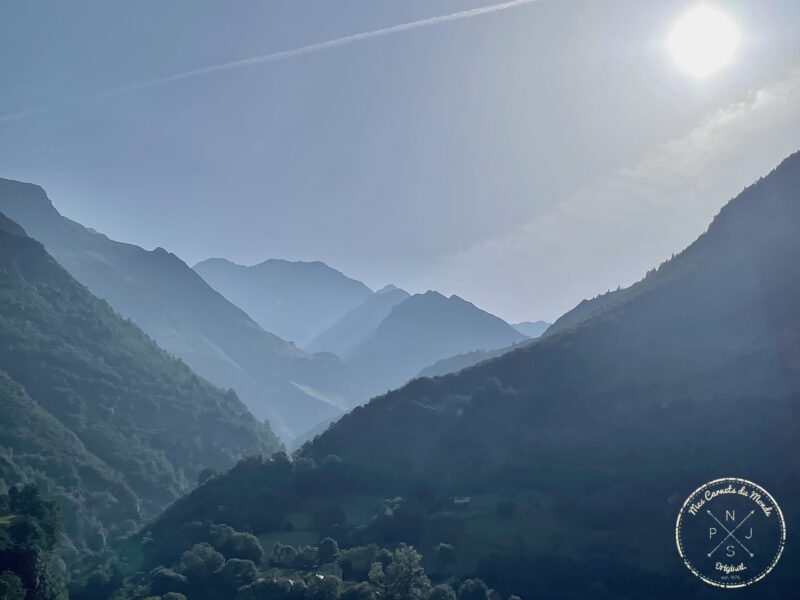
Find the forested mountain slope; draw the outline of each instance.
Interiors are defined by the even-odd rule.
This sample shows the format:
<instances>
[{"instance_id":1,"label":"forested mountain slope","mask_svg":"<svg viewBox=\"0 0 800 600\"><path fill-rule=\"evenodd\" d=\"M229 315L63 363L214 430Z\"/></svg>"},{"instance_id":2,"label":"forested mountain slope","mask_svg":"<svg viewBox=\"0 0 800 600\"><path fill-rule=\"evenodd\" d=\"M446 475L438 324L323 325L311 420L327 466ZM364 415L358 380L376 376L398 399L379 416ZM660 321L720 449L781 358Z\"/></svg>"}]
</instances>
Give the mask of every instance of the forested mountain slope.
<instances>
[{"instance_id":1,"label":"forested mountain slope","mask_svg":"<svg viewBox=\"0 0 800 600\"><path fill-rule=\"evenodd\" d=\"M41 244L27 236L19 226L0 214L0 461L0 483L4 488L20 483L34 483L63 507L68 535L77 547L102 548L108 535L130 530L152 517L191 486L203 468L226 469L243 456L274 451L279 445L269 426L256 420L232 392L223 392L194 374L187 366L158 348L138 327L116 315L108 305L91 294L48 255Z\"/></svg>"},{"instance_id":2,"label":"forested mountain slope","mask_svg":"<svg viewBox=\"0 0 800 600\"><path fill-rule=\"evenodd\" d=\"M146 534L155 537L145 559L154 562L175 560L195 534L191 524L204 517L279 539L290 528L295 536L335 535L342 545L409 542L431 557L438 543L448 542L458 557L454 568L461 577L477 574L502 593L549 600L572 598L701 598L705 584L688 574L676 552L674 526L681 503L698 485L723 476L741 476L767 487L784 509L788 532L800 527L794 506L800 506L800 201L800 154L796 154L726 205L699 240L604 307L574 325L455 374L414 381L350 412L304 448L293 465L279 461L244 464L204 485L169 508ZM745 598L790 597L800 588L799 551L788 543L782 560L770 576L737 594ZM467 508L455 509L453 496L472 498Z\"/></svg>"},{"instance_id":3,"label":"forested mountain slope","mask_svg":"<svg viewBox=\"0 0 800 600\"><path fill-rule=\"evenodd\" d=\"M336 405L340 398L353 393L347 368L335 357L328 354L311 355L261 328L243 311L214 290L196 273L177 257L160 248L148 251L134 245L117 242L60 215L41 187L0 178L0 210L24 227L30 236L40 241L62 266L96 295L108 301L117 312L131 319L167 351L180 358L203 377L224 388L233 388L256 416L269 419L277 433L286 439L342 412Z\"/></svg>"},{"instance_id":4,"label":"forested mountain slope","mask_svg":"<svg viewBox=\"0 0 800 600\"><path fill-rule=\"evenodd\" d=\"M639 442L642 434L678 438L683 434L665 429L661 420L707 410L713 405L731 410L746 402L779 404L800 389L800 167L799 153L724 207L705 234L684 251L623 293L620 299L576 325L455 375L416 382L380 398L342 419L309 449L315 455L334 452L354 461L401 461L407 467L455 480L468 468L474 478L474 459L494 467L483 452L512 464L527 460L549 446L597 443L634 425L631 440L615 437L612 445ZM412 450L397 443L406 431L396 423L400 414L426 429L434 429L438 435L415 436L417 442ZM374 432L374 436L353 436L353 429ZM468 432L482 431L479 444ZM765 417L757 412L748 423Z\"/></svg>"}]
</instances>

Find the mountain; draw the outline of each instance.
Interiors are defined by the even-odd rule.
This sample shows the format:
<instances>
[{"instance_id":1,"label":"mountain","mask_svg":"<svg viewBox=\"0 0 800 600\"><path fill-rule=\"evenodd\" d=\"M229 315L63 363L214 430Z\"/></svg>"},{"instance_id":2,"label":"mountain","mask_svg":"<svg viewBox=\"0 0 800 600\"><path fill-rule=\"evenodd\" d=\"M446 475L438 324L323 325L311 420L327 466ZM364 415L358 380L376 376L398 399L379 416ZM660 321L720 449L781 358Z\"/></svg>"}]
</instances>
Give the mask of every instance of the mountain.
<instances>
[{"instance_id":1,"label":"mountain","mask_svg":"<svg viewBox=\"0 0 800 600\"><path fill-rule=\"evenodd\" d=\"M373 334L384 319L389 316L393 307L409 297L407 292L392 285L388 285L366 298L363 302L346 313L332 325L317 336L308 344L308 349L312 351L327 351L343 358L348 358L355 348L366 340Z\"/></svg>"},{"instance_id":2,"label":"mountain","mask_svg":"<svg viewBox=\"0 0 800 600\"><path fill-rule=\"evenodd\" d=\"M430 292L414 295L393 306L389 314L380 324L374 333L351 350L348 357L349 364L366 379L367 389L372 393L378 393L401 385L417 374L419 370L441 359L472 350L503 348L527 338L501 319L482 310L455 295L448 298L437 292Z\"/></svg>"},{"instance_id":3,"label":"mountain","mask_svg":"<svg viewBox=\"0 0 800 600\"><path fill-rule=\"evenodd\" d=\"M420 370L417 377L428 377L441 376L459 371L485 361L502 355L514 349L517 345L491 350L477 350L460 354L437 361L431 365Z\"/></svg>"},{"instance_id":4,"label":"mountain","mask_svg":"<svg viewBox=\"0 0 800 600\"><path fill-rule=\"evenodd\" d=\"M512 325L516 330L530 338L534 339L540 336L550 327L550 323L543 321L537 321L533 322L527 321L518 323Z\"/></svg>"},{"instance_id":5,"label":"mountain","mask_svg":"<svg viewBox=\"0 0 800 600\"><path fill-rule=\"evenodd\" d=\"M150 530L157 538L148 552L180 550L180 531L222 503L227 508L214 519L275 533L290 519L296 539L332 534L349 544L409 542L429 557L441 541L450 544L456 557L455 576L479 576L502 594L548 600L580 598L712 598L716 593L686 570L675 549L675 519L684 500L702 484L721 477L740 476L766 487L783 508L788 532L800 526L800 404L800 152L729 202L694 243L606 304L572 324L486 362L443 377L417 379L345 415L301 451L293 480L281 464L252 465L214 480L171 506ZM736 593L749 599L793 597L800 588L800 548L790 543L770 576ZM310 515L322 505L339 510L333 521L313 523ZM248 508L267 490L276 495L269 505ZM265 510L272 516L271 525L258 520Z\"/></svg>"},{"instance_id":6,"label":"mountain","mask_svg":"<svg viewBox=\"0 0 800 600\"><path fill-rule=\"evenodd\" d=\"M203 468L227 469L243 456L273 452L281 446L266 424L257 421L235 395L215 388L155 345L138 327L115 314L109 305L95 297L50 257L40 243L27 236L22 228L0 213L0 401L0 488L33 482L61 506L73 549L102 550L108 537L130 531L152 517L191 486Z\"/></svg>"},{"instance_id":7,"label":"mountain","mask_svg":"<svg viewBox=\"0 0 800 600\"><path fill-rule=\"evenodd\" d=\"M570 326L475 367L441 378L417 380L344 417L306 448L308 457L320 458L333 453L352 469L388 469L453 493L478 493L511 487L534 488L564 509L553 517L562 530L576 533L558 540L571 555L591 564L589 556L612 556L626 546L630 555L643 551L660 574L682 568L668 543L652 548L653 538L669 539L680 502L701 483L736 472L763 484L787 507L800 504L800 422L797 417L800 396L800 152L726 205L703 235L687 249L609 302ZM786 581L777 577L755 594ZM792 514L786 527L796 528L800 521ZM642 545L629 545L632 538L642 539Z\"/></svg>"},{"instance_id":8,"label":"mountain","mask_svg":"<svg viewBox=\"0 0 800 600\"><path fill-rule=\"evenodd\" d=\"M285 260L271 259L252 266L242 266L223 259L214 258L198 263L194 268L209 284L247 312L265 329L294 342L303 347L321 332L331 326L337 319L372 295L372 291L361 282L350 278L321 262L294 262Z\"/></svg>"},{"instance_id":9,"label":"mountain","mask_svg":"<svg viewBox=\"0 0 800 600\"><path fill-rule=\"evenodd\" d=\"M177 257L160 248L148 251L134 245L117 242L60 215L42 189L35 185L0 179L0 210L17 222L34 238L40 241L67 271L96 295L108 301L117 312L131 319L161 346L211 382L224 388L234 388L256 417L269 419L275 431L288 440L319 422L342 414L342 397L351 396L350 375L338 358L328 354L311 355L259 327L247 314L209 286L204 280Z\"/></svg>"},{"instance_id":10,"label":"mountain","mask_svg":"<svg viewBox=\"0 0 800 600\"><path fill-rule=\"evenodd\" d=\"M606 292L598 295L591 299L584 299L572 309L560 317L547 329L543 335L548 335L556 333L577 324L591 316L596 312L621 300L631 293L631 288L625 288Z\"/></svg>"}]
</instances>

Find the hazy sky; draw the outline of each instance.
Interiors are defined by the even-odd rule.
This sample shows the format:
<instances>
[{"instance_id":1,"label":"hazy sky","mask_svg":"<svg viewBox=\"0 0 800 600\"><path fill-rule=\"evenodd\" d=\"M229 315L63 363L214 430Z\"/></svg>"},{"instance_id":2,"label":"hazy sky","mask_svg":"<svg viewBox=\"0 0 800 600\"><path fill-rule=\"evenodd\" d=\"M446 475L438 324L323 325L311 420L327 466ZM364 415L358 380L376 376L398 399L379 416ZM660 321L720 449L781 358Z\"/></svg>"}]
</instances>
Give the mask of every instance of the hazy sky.
<instances>
[{"instance_id":1,"label":"hazy sky","mask_svg":"<svg viewBox=\"0 0 800 600\"><path fill-rule=\"evenodd\" d=\"M743 42L732 65L701 81L675 67L663 43L672 25L697 2L660 0L540 0L489 13L355 39L351 42L141 88L136 85L200 69L490 5L491 0L285 0L240 2L101 1L4 3L0 27L0 176L43 184L61 213L117 239L171 250L190 263L215 255L249 264L271 257L324 261L376 288L390 281L413 292L432 288L460 295L509 320L553 319L585 297L629 283L697 237L724 202L800 146L800 1L763 0L716 2L738 24Z\"/></svg>"}]
</instances>

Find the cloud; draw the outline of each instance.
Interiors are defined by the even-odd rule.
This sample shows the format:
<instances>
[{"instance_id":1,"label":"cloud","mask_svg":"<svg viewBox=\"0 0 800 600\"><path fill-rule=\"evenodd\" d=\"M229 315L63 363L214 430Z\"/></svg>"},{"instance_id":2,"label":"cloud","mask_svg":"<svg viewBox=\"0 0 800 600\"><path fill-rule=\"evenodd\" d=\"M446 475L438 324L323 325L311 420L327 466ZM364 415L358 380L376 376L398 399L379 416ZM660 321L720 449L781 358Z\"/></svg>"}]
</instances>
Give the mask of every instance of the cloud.
<instances>
[{"instance_id":1,"label":"cloud","mask_svg":"<svg viewBox=\"0 0 800 600\"><path fill-rule=\"evenodd\" d=\"M741 101L725 107L683 135L661 144L637 163L612 174L560 202L512 232L443 259L433 270L432 280L445 277L455 283L454 288L479 304L491 306L510 319L555 318L584 298L635 282L647 271L691 243L705 228L724 203L799 148L800 128L800 69L782 80L752 92Z\"/></svg>"},{"instance_id":2,"label":"cloud","mask_svg":"<svg viewBox=\"0 0 800 600\"><path fill-rule=\"evenodd\" d=\"M0 123L16 120L51 110L89 101L111 97L129 92L226 71L285 60L354 43L445 23L467 19L498 12L537 2L542 0L511 0L509 1L386 27L300 47L204 67L117 88L89 97L45 105L0 116Z\"/></svg>"}]
</instances>

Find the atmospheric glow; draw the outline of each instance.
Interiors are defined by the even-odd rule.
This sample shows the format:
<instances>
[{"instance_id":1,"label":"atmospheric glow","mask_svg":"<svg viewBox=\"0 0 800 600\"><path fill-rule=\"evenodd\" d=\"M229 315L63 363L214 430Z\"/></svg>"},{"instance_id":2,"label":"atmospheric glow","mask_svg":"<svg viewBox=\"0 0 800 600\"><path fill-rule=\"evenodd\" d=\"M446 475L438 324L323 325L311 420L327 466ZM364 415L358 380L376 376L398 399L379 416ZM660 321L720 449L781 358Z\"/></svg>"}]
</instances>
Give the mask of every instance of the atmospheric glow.
<instances>
[{"instance_id":1,"label":"atmospheric glow","mask_svg":"<svg viewBox=\"0 0 800 600\"><path fill-rule=\"evenodd\" d=\"M735 56L740 40L740 35L736 25L730 17L720 10L707 6L700 6L690 11L675 24L668 38L667 46L674 61L681 69L698 78L706 78L730 64Z\"/></svg>"}]
</instances>

